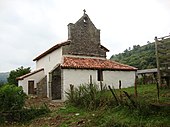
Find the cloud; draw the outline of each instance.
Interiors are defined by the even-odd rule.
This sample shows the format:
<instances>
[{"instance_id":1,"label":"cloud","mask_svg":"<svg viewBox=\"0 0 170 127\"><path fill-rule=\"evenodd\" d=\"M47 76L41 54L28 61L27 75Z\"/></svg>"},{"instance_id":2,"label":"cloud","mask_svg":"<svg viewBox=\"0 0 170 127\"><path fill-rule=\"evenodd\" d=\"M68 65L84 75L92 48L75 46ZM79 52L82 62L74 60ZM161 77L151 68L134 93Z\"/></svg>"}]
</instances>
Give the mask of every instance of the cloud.
<instances>
[{"instance_id":1,"label":"cloud","mask_svg":"<svg viewBox=\"0 0 170 127\"><path fill-rule=\"evenodd\" d=\"M96 0L90 1L92 0L81 1L83 0L48 0L2 0L0 2L0 52L1 56L0 67L0 71L9 71L17 68L21 66L30 66L34 69L34 64L32 61L32 59L52 46L63 41L67 40L67 26L70 22L74 23L81 17L83 13L82 9L86 9L87 13L91 19L98 29L101 29L101 44L110 49L110 53L108 53L108 58L114 53L118 53L123 51L127 48L138 44L143 45L150 41L152 42L155 36L163 36L169 34L170 23L169 12L170 14L169 4L169 0L143 0L139 1L133 0L128 1L124 0L107 0L107 2L103 0L98 1Z\"/></svg>"}]
</instances>

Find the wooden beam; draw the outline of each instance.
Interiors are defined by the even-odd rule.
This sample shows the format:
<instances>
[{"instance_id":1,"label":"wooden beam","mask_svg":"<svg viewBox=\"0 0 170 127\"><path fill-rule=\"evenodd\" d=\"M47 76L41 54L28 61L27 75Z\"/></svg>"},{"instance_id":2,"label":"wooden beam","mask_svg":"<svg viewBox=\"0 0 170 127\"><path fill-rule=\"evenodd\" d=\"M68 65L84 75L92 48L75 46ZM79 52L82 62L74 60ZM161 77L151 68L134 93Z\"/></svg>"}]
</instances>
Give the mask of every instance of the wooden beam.
<instances>
[{"instance_id":1,"label":"wooden beam","mask_svg":"<svg viewBox=\"0 0 170 127\"><path fill-rule=\"evenodd\" d=\"M158 56L158 47L157 46L158 42L158 38L156 36L155 38L155 46L156 56L157 68L158 74L157 72L158 81L158 85L161 86L161 79L160 68L160 64Z\"/></svg>"},{"instance_id":2,"label":"wooden beam","mask_svg":"<svg viewBox=\"0 0 170 127\"><path fill-rule=\"evenodd\" d=\"M166 61L159 64L166 66L165 65L169 66L168 65L170 66L170 62Z\"/></svg>"},{"instance_id":3,"label":"wooden beam","mask_svg":"<svg viewBox=\"0 0 170 127\"><path fill-rule=\"evenodd\" d=\"M157 40L159 40L162 39L160 40L165 39L170 37L170 36L169 34L168 36L164 36L164 37L157 38Z\"/></svg>"},{"instance_id":4,"label":"wooden beam","mask_svg":"<svg viewBox=\"0 0 170 127\"><path fill-rule=\"evenodd\" d=\"M157 57L161 60L159 61L165 61L165 62L170 60L170 56L168 55L161 55L159 53Z\"/></svg>"}]
</instances>

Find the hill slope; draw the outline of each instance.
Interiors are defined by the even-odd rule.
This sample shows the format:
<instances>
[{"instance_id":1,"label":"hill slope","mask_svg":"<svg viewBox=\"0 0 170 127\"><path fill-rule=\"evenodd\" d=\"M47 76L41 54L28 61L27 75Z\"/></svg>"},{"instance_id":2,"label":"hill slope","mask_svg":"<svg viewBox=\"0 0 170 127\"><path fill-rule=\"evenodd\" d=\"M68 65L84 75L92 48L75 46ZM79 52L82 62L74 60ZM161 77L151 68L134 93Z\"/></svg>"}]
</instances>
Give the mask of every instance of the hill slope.
<instances>
[{"instance_id":1,"label":"hill slope","mask_svg":"<svg viewBox=\"0 0 170 127\"><path fill-rule=\"evenodd\" d=\"M155 51L155 47L154 43L149 43L146 45L142 46L138 45L134 45L132 50L130 50L126 49L123 53L115 54L117 55L112 55L110 59L113 60L117 61L118 62L130 65L138 68L139 69L143 69L156 68L156 62Z\"/></svg>"},{"instance_id":2,"label":"hill slope","mask_svg":"<svg viewBox=\"0 0 170 127\"><path fill-rule=\"evenodd\" d=\"M9 77L9 72L4 72L6 73L0 73L0 83L6 83L7 81L8 75Z\"/></svg>"}]
</instances>

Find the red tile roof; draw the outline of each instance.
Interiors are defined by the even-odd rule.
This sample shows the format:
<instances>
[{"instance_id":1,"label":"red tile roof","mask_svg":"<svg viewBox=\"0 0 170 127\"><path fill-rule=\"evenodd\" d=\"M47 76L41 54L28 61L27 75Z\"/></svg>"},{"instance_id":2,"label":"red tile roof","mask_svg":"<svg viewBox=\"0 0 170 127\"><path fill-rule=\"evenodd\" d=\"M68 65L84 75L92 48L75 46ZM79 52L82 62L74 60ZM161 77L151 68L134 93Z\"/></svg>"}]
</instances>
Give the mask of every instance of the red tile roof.
<instances>
[{"instance_id":1,"label":"red tile roof","mask_svg":"<svg viewBox=\"0 0 170 127\"><path fill-rule=\"evenodd\" d=\"M68 68L72 69L70 68L81 69L99 69L114 70L120 70L135 71L137 70L137 68L123 64L113 61L104 59L90 58L86 58L70 57L64 57L64 61L61 65L62 68Z\"/></svg>"},{"instance_id":2,"label":"red tile roof","mask_svg":"<svg viewBox=\"0 0 170 127\"><path fill-rule=\"evenodd\" d=\"M39 72L44 70L44 68L40 69L39 69L29 73L22 76L15 78L18 80L22 80L27 77Z\"/></svg>"},{"instance_id":3,"label":"red tile roof","mask_svg":"<svg viewBox=\"0 0 170 127\"><path fill-rule=\"evenodd\" d=\"M32 60L34 61L38 60L43 57L57 49L63 46L68 45L70 44L70 40L68 40L68 41L57 44L46 51L34 59Z\"/></svg>"}]
</instances>

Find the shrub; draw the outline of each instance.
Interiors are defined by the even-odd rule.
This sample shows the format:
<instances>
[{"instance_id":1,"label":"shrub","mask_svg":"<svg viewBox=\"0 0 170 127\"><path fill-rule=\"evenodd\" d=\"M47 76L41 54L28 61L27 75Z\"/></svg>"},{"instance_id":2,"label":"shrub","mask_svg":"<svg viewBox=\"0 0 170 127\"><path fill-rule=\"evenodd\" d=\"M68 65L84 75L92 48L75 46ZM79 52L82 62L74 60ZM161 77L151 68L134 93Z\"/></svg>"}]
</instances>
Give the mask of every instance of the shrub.
<instances>
[{"instance_id":1,"label":"shrub","mask_svg":"<svg viewBox=\"0 0 170 127\"><path fill-rule=\"evenodd\" d=\"M10 112L6 114L2 114L0 120L1 120L0 123L4 123L6 121L9 123L16 122L23 123L28 122L33 119L42 115L46 114L50 112L49 108L45 105L43 106L39 107L41 108L32 107L28 109L24 108L20 110L16 110L10 111Z\"/></svg>"},{"instance_id":2,"label":"shrub","mask_svg":"<svg viewBox=\"0 0 170 127\"><path fill-rule=\"evenodd\" d=\"M98 108L98 107L102 107L106 106L109 102L110 101L108 97L107 96L103 96L104 92L106 91L106 87L102 87L104 88L100 91L98 86L95 84L84 84L82 85L81 85L76 88L75 89L73 85L70 85L70 90L67 92L66 93L68 101L66 101L70 104L75 105L73 106L83 107L87 109L94 110Z\"/></svg>"},{"instance_id":3,"label":"shrub","mask_svg":"<svg viewBox=\"0 0 170 127\"><path fill-rule=\"evenodd\" d=\"M14 85L5 85L1 87L0 88L0 112L9 112L15 110L19 110L23 108L25 102L26 96L26 95L23 91L22 87L18 87Z\"/></svg>"},{"instance_id":4,"label":"shrub","mask_svg":"<svg viewBox=\"0 0 170 127\"><path fill-rule=\"evenodd\" d=\"M26 122L39 116L47 113L50 112L49 108L45 105L44 105L39 108L32 107L28 109L24 108L24 104L27 97L25 93L23 92L22 87L18 87L14 85L5 85L1 87L0 88L0 123L2 124L6 121L11 123L12 122Z\"/></svg>"},{"instance_id":5,"label":"shrub","mask_svg":"<svg viewBox=\"0 0 170 127\"><path fill-rule=\"evenodd\" d=\"M19 112L14 111L12 114L12 119L13 117L12 121L21 122L19 123L27 122L35 118L48 113L50 112L49 108L45 105L41 106L40 108L32 107L29 109L24 109L17 111ZM8 121L10 121L9 119Z\"/></svg>"}]
</instances>

